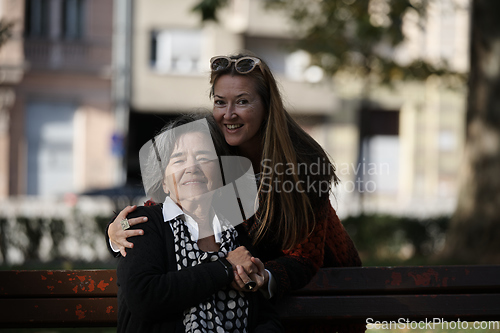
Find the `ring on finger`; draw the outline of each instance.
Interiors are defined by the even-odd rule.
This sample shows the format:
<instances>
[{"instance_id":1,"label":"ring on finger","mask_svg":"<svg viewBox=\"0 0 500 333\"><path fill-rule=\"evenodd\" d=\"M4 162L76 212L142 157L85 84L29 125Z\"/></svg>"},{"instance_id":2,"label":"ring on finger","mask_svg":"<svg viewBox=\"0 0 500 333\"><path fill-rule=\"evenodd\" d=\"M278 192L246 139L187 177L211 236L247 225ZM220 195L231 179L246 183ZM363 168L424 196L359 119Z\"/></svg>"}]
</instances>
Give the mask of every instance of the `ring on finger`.
<instances>
[{"instance_id":1,"label":"ring on finger","mask_svg":"<svg viewBox=\"0 0 500 333\"><path fill-rule=\"evenodd\" d=\"M251 291L252 289L256 287L257 283L251 280L246 283L245 284L245 289Z\"/></svg>"},{"instance_id":2,"label":"ring on finger","mask_svg":"<svg viewBox=\"0 0 500 333\"><path fill-rule=\"evenodd\" d=\"M124 219L120 221L121 226L124 231L130 228L130 226L129 222L127 218Z\"/></svg>"}]
</instances>

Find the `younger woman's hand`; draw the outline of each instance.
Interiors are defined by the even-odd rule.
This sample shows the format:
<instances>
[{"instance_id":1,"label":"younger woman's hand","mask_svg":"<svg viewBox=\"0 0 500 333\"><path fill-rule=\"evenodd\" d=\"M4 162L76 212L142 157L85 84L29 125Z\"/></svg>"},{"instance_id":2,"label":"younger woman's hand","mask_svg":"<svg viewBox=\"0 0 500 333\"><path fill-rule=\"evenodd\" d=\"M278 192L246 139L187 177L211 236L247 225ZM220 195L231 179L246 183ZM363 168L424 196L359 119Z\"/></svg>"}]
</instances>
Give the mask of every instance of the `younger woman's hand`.
<instances>
[{"instance_id":1,"label":"younger woman's hand","mask_svg":"<svg viewBox=\"0 0 500 333\"><path fill-rule=\"evenodd\" d=\"M260 259L253 257L252 256L251 260L254 265L258 268L257 271L251 273L247 273L241 265L237 265L234 274L234 280L232 283L233 288L237 290L242 291L248 292L249 291L254 292L262 288L267 288L269 280L269 275ZM256 286L250 290L245 288L246 283L250 282L251 281L256 282Z\"/></svg>"},{"instance_id":2,"label":"younger woman's hand","mask_svg":"<svg viewBox=\"0 0 500 333\"><path fill-rule=\"evenodd\" d=\"M144 231L141 229L127 230L123 230L120 222L127 217L129 213L134 211L138 207L134 205L135 206L128 206L121 211L117 216L113 222L109 226L108 231L108 235L115 248L118 248L122 256L125 257L126 255L126 248L133 248L133 243L127 241L127 238L144 234ZM147 221L147 217L138 217L136 218L128 219L129 225L132 226L137 224L142 223Z\"/></svg>"}]
</instances>

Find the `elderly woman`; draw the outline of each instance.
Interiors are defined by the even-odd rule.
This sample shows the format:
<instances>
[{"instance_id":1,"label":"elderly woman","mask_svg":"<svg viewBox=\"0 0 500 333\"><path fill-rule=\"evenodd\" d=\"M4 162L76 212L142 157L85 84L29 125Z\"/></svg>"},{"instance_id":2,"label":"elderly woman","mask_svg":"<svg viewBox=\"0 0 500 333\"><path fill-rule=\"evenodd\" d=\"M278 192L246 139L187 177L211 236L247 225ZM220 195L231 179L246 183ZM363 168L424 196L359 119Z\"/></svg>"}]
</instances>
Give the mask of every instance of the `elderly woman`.
<instances>
[{"instance_id":1,"label":"elderly woman","mask_svg":"<svg viewBox=\"0 0 500 333\"><path fill-rule=\"evenodd\" d=\"M218 158L206 120L194 121L194 117L183 117L172 123L141 152L143 179L147 192L158 197L162 190L165 198L163 204L138 208L131 216L146 216L149 222L143 226L144 236L131 239L135 246L127 251L127 256L120 259L117 270L119 290L119 309L118 332L224 332L281 331L281 326L273 309L260 293L245 293L233 289L230 285L234 278L233 266L242 272L242 266L257 265L254 279L264 279L263 264L257 259L250 257L244 245L251 246L245 232L238 232L230 223L217 213L212 204L215 197L223 186L222 175Z\"/></svg>"}]
</instances>

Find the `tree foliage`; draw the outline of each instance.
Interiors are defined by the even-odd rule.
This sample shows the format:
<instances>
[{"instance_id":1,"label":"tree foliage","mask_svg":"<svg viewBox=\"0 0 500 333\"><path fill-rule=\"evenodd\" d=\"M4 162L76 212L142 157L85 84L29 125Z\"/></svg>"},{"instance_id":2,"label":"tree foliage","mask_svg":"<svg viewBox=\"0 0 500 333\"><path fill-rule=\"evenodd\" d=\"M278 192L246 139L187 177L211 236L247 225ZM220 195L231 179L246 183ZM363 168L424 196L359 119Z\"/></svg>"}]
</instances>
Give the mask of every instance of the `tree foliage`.
<instances>
[{"instance_id":1,"label":"tree foliage","mask_svg":"<svg viewBox=\"0 0 500 333\"><path fill-rule=\"evenodd\" d=\"M11 22L7 22L3 20L0 20L0 47L11 37L12 33L12 29L14 24Z\"/></svg>"},{"instance_id":2,"label":"tree foliage","mask_svg":"<svg viewBox=\"0 0 500 333\"><path fill-rule=\"evenodd\" d=\"M217 11L221 8L227 5L227 0L203 0L193 7L193 11L200 13L202 22L209 21L218 21L217 16Z\"/></svg>"},{"instance_id":3,"label":"tree foliage","mask_svg":"<svg viewBox=\"0 0 500 333\"><path fill-rule=\"evenodd\" d=\"M455 75L462 79L462 75L450 71L445 63L437 64L432 64L423 59L415 59L408 63L399 62L395 60L395 50L405 39L403 31L403 18L409 14L418 26L423 27L429 0L270 0L264 1L268 10L275 10L283 12L291 21L297 40L295 47L307 51L312 57L312 64L321 67L326 73L331 74L344 71L352 73L358 73L367 78L371 76L376 77L379 83L389 83L397 80L414 79L424 79L432 74L441 75ZM214 0L200 0L198 4L194 9L202 14L202 20L214 20L219 9L226 5L228 1ZM205 9L210 6L210 10Z\"/></svg>"}]
</instances>

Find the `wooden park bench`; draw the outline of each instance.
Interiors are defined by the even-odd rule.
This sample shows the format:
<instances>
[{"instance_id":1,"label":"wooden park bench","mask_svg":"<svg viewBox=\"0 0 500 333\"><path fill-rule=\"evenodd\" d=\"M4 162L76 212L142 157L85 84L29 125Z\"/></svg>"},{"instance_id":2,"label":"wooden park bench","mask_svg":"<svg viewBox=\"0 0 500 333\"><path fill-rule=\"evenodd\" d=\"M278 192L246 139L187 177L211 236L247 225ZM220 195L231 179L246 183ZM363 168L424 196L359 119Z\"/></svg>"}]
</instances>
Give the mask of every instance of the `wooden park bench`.
<instances>
[{"instance_id":1,"label":"wooden park bench","mask_svg":"<svg viewBox=\"0 0 500 333\"><path fill-rule=\"evenodd\" d=\"M305 324L323 322L363 323L388 322L425 321L432 322L437 320L469 322L480 321L500 321L500 265L486 266L441 266L395 267L322 268L308 286L293 293L278 303L278 310L285 325L292 326L296 323ZM62 327L116 327L117 317L117 290L115 270L81 270L55 271L0 271L0 328Z\"/></svg>"}]
</instances>

